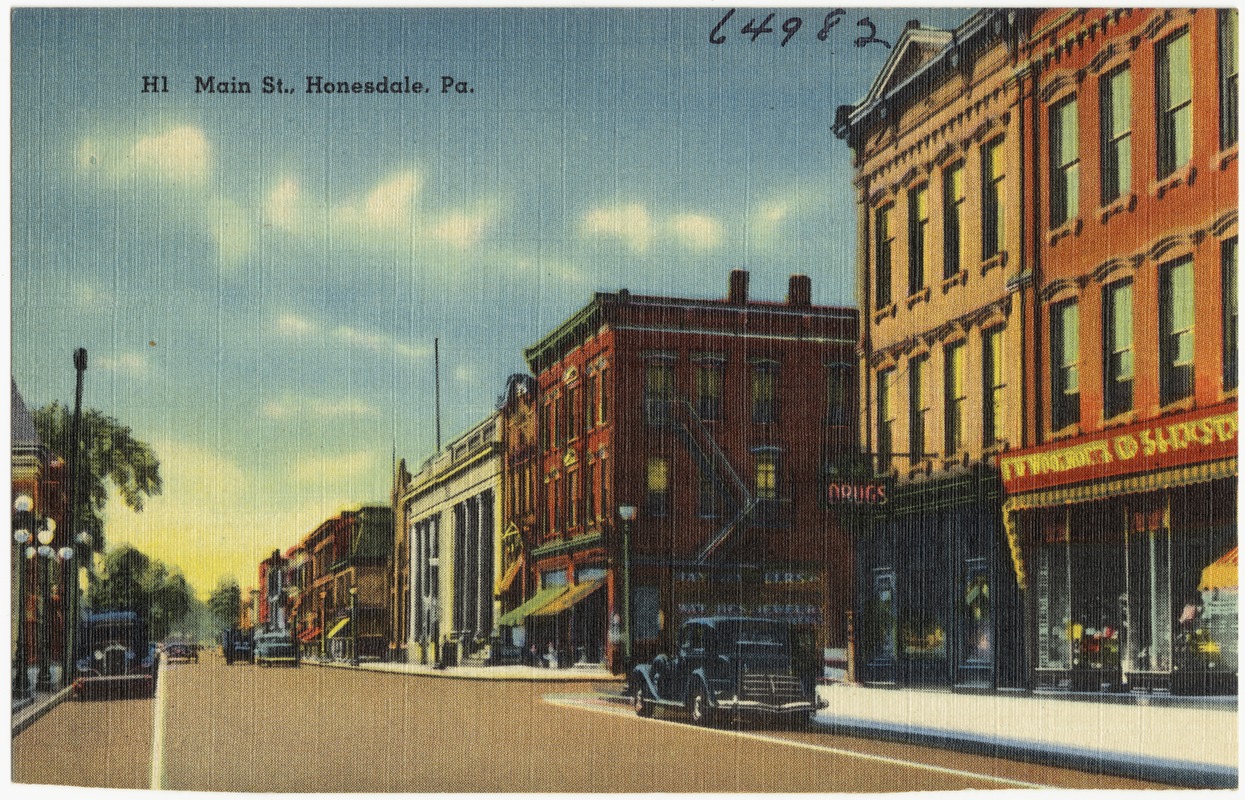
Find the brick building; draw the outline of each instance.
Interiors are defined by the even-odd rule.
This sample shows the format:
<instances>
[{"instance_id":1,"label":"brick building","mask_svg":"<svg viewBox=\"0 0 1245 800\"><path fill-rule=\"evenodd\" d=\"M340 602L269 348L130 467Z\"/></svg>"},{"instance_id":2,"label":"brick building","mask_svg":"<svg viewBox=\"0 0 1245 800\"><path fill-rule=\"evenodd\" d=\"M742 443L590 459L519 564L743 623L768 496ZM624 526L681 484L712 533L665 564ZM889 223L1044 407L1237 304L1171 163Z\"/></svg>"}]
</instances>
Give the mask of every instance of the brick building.
<instances>
[{"instance_id":1,"label":"brick building","mask_svg":"<svg viewBox=\"0 0 1245 800\"><path fill-rule=\"evenodd\" d=\"M855 447L854 368L857 322L855 310L812 305L810 279L794 275L786 303L749 300L747 271L732 271L727 298L712 300L602 293L524 353L538 384L540 473L531 495L538 500L537 516L525 548L533 598L511 614L526 620L528 639L544 652L551 644L561 663L607 663L615 670L671 647L673 632L685 617L715 613L763 614L792 621L811 663L827 647L844 647L851 592L851 546L837 516L819 500L821 482L850 462Z\"/></svg>"}]
</instances>

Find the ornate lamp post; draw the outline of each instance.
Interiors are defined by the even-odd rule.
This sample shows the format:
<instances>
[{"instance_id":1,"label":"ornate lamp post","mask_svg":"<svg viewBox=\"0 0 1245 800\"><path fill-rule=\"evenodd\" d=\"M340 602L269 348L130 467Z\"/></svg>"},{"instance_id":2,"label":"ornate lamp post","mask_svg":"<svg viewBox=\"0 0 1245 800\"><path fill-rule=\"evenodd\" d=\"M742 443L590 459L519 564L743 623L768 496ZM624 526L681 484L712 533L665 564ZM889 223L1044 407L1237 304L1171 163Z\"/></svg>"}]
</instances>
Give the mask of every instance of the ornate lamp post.
<instances>
[{"instance_id":1,"label":"ornate lamp post","mask_svg":"<svg viewBox=\"0 0 1245 800\"><path fill-rule=\"evenodd\" d=\"M73 637L72 633L73 625L69 599L70 594L73 590L71 585L76 583L76 571L77 565L74 559L75 551L72 546L62 546L56 553L61 563L61 576L62 584L60 593L63 610L63 626L61 642L62 648L60 666L60 686L66 686L71 677Z\"/></svg>"},{"instance_id":2,"label":"ornate lamp post","mask_svg":"<svg viewBox=\"0 0 1245 800\"><path fill-rule=\"evenodd\" d=\"M15 656L16 671L11 694L15 698L26 698L30 691L26 657L26 627L27 591L25 578L28 567L27 549L32 537L31 530L34 526L33 501L30 496L23 494L14 499L13 534L14 550L12 563L17 571L17 612Z\"/></svg>"},{"instance_id":3,"label":"ornate lamp post","mask_svg":"<svg viewBox=\"0 0 1245 800\"><path fill-rule=\"evenodd\" d=\"M357 586L352 585L349 590L350 600L350 616L351 638L351 665L357 667L359 663L358 642L359 638L356 618Z\"/></svg>"},{"instance_id":4,"label":"ornate lamp post","mask_svg":"<svg viewBox=\"0 0 1245 800\"><path fill-rule=\"evenodd\" d=\"M72 548L62 548L62 556L70 565L67 590L68 612L66 619L65 644L62 673L68 681L74 664L74 648L78 631L78 622L80 614L80 592L81 570L85 567L94 540L89 532L82 530L77 534ZM67 549L69 554L65 555Z\"/></svg>"},{"instance_id":5,"label":"ornate lamp post","mask_svg":"<svg viewBox=\"0 0 1245 800\"><path fill-rule=\"evenodd\" d=\"M631 526L637 514L637 507L629 505L621 505L618 509L619 517L623 520L622 531L622 581L623 585L622 614L622 639L624 659L624 668L629 669L631 665L632 645L631 612L630 567L630 546Z\"/></svg>"},{"instance_id":6,"label":"ornate lamp post","mask_svg":"<svg viewBox=\"0 0 1245 800\"><path fill-rule=\"evenodd\" d=\"M321 604L320 611L321 626L320 647L320 660L324 661L326 657L327 619L325 615L325 604L327 592L322 589L319 594Z\"/></svg>"},{"instance_id":7,"label":"ornate lamp post","mask_svg":"<svg viewBox=\"0 0 1245 800\"><path fill-rule=\"evenodd\" d=\"M36 561L37 581L39 594L38 613L38 674L35 687L37 692L50 692L52 687L50 664L51 609L50 594L50 578L52 562L55 558L55 552L50 545L54 541L56 524L52 518L44 519L44 527L36 534L39 545L37 552L41 558Z\"/></svg>"}]
</instances>

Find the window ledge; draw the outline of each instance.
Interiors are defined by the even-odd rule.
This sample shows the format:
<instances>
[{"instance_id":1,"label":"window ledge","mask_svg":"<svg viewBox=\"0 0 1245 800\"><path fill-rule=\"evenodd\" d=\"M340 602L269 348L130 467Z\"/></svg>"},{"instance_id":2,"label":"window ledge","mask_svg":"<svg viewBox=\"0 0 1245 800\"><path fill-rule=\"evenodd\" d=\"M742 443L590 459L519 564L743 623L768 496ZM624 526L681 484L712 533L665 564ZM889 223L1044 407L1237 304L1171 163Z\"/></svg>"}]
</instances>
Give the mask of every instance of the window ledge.
<instances>
[{"instance_id":1,"label":"window ledge","mask_svg":"<svg viewBox=\"0 0 1245 800\"><path fill-rule=\"evenodd\" d=\"M1130 213L1135 210L1137 203L1137 197L1135 193L1130 193L1116 199L1110 203L1098 209L1097 214L1101 223L1106 224L1111 217L1126 211Z\"/></svg>"},{"instance_id":2,"label":"window ledge","mask_svg":"<svg viewBox=\"0 0 1245 800\"><path fill-rule=\"evenodd\" d=\"M1010 450L1010 441L1003 439L995 442L985 447L982 453L982 460L987 461L992 458L997 457Z\"/></svg>"},{"instance_id":3,"label":"window ledge","mask_svg":"<svg viewBox=\"0 0 1245 800\"><path fill-rule=\"evenodd\" d=\"M1057 430L1052 431L1049 435L1049 439L1053 441L1071 438L1081 434L1081 430L1079 422L1064 426Z\"/></svg>"},{"instance_id":4,"label":"window ledge","mask_svg":"<svg viewBox=\"0 0 1245 800\"><path fill-rule=\"evenodd\" d=\"M1191 164L1187 164L1151 186L1151 193L1161 200L1167 193L1182 185L1192 186L1196 179L1197 169Z\"/></svg>"},{"instance_id":5,"label":"window ledge","mask_svg":"<svg viewBox=\"0 0 1245 800\"><path fill-rule=\"evenodd\" d=\"M1007 259L1007 251L1002 251L983 261L980 266L980 271L983 276L987 274L991 269L1006 267Z\"/></svg>"},{"instance_id":6,"label":"window ledge","mask_svg":"<svg viewBox=\"0 0 1245 800\"><path fill-rule=\"evenodd\" d=\"M1237 399L1238 393L1237 387L1230 388L1221 390L1219 399L1221 402L1231 400Z\"/></svg>"},{"instance_id":7,"label":"window ledge","mask_svg":"<svg viewBox=\"0 0 1245 800\"><path fill-rule=\"evenodd\" d=\"M873 316L873 320L875 324L882 322L886 317L895 317L897 313L897 303L892 303L875 311Z\"/></svg>"},{"instance_id":8,"label":"window ledge","mask_svg":"<svg viewBox=\"0 0 1245 800\"><path fill-rule=\"evenodd\" d=\"M1137 420L1137 414L1135 408L1112 416L1103 420L1102 427L1105 430L1135 423Z\"/></svg>"},{"instance_id":9,"label":"window ledge","mask_svg":"<svg viewBox=\"0 0 1245 800\"><path fill-rule=\"evenodd\" d=\"M927 286L907 298L906 305L909 310L913 309L917 305L923 302L928 302L930 299L930 288Z\"/></svg>"},{"instance_id":10,"label":"window ledge","mask_svg":"<svg viewBox=\"0 0 1245 800\"><path fill-rule=\"evenodd\" d=\"M921 476L927 476L932 474L933 468L933 459L926 457L916 461L909 469L907 476L909 479Z\"/></svg>"},{"instance_id":11,"label":"window ledge","mask_svg":"<svg viewBox=\"0 0 1245 800\"><path fill-rule=\"evenodd\" d=\"M1194 396L1188 396L1159 407L1155 416L1165 416L1173 414L1192 410L1197 407Z\"/></svg>"},{"instance_id":12,"label":"window ledge","mask_svg":"<svg viewBox=\"0 0 1245 800\"><path fill-rule=\"evenodd\" d=\"M958 285L967 285L968 271L965 269L961 269L953 275L942 280L941 289L943 294L947 294L951 289Z\"/></svg>"},{"instance_id":13,"label":"window ledge","mask_svg":"<svg viewBox=\"0 0 1245 800\"><path fill-rule=\"evenodd\" d=\"M1216 155L1213 162L1218 170L1225 170L1230 164L1238 159L1239 151L1239 143L1234 143L1227 148Z\"/></svg>"},{"instance_id":14,"label":"window ledge","mask_svg":"<svg viewBox=\"0 0 1245 800\"><path fill-rule=\"evenodd\" d=\"M969 453L966 451L956 455L944 457L942 464L942 470L951 470L960 467L964 467L968 465L969 461Z\"/></svg>"},{"instance_id":15,"label":"window ledge","mask_svg":"<svg viewBox=\"0 0 1245 800\"><path fill-rule=\"evenodd\" d=\"M1050 231L1047 236L1047 241L1049 246L1055 246L1061 239L1071 236L1075 237L1080 235L1083 225L1080 216L1067 221L1058 227Z\"/></svg>"}]
</instances>

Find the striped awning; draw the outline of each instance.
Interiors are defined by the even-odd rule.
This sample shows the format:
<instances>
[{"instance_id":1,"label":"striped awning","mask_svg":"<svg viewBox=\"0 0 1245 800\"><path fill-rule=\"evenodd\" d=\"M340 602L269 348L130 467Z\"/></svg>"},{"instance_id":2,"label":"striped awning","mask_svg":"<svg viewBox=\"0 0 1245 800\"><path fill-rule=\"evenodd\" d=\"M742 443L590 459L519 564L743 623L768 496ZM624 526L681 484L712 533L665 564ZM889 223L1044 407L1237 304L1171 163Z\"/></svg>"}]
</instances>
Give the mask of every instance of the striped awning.
<instances>
[{"instance_id":1,"label":"striped awning","mask_svg":"<svg viewBox=\"0 0 1245 800\"><path fill-rule=\"evenodd\" d=\"M546 605L533 612L532 616L548 616L555 615L569 609L604 585L604 579L598 579L577 584Z\"/></svg>"},{"instance_id":2,"label":"striped awning","mask_svg":"<svg viewBox=\"0 0 1245 800\"><path fill-rule=\"evenodd\" d=\"M505 613L498 619L497 624L501 626L513 626L522 624L526 617L538 609L546 605L568 590L566 586L558 586L544 589L538 592L530 599L516 608Z\"/></svg>"},{"instance_id":3,"label":"striped awning","mask_svg":"<svg viewBox=\"0 0 1245 800\"><path fill-rule=\"evenodd\" d=\"M334 638L342 634L344 630L350 623L350 618L346 617L336 623L329 631L326 638Z\"/></svg>"},{"instance_id":4,"label":"striped awning","mask_svg":"<svg viewBox=\"0 0 1245 800\"><path fill-rule=\"evenodd\" d=\"M1202 591L1217 589L1237 589L1239 584L1238 561L1239 547L1233 547L1230 551L1203 569L1198 589Z\"/></svg>"}]
</instances>

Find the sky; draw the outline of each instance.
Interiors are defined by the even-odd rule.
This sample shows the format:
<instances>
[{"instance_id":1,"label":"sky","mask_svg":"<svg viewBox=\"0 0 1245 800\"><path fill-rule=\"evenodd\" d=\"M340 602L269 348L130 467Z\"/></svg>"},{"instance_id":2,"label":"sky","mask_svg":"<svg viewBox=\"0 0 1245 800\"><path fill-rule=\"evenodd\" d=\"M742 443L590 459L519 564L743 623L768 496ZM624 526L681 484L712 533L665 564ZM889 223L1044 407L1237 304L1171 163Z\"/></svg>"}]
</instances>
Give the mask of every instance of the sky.
<instances>
[{"instance_id":1,"label":"sky","mask_svg":"<svg viewBox=\"0 0 1245 800\"><path fill-rule=\"evenodd\" d=\"M109 545L128 543L180 569L204 597L225 575L251 586L261 557L292 545L340 510L388 501L393 454L417 468L435 449L433 349L439 341L443 443L490 414L509 374L527 371L522 352L603 290L720 298L732 268L749 269L752 297L782 301L790 273L811 275L814 303L853 306L855 237L851 153L830 131L836 107L861 100L892 50L856 40L871 33L892 46L910 18L932 27L955 27L972 9L851 8L824 31L827 9L739 9L718 28L728 8L641 9L17 9L12 15L12 373L29 407L73 403L73 349L89 350L83 402L129 425L159 455L165 490L137 515L113 498L105 522ZM423 93L308 93L308 76L327 82L422 82ZM249 82L252 94L198 91L211 77L215 86ZM145 76L162 76L168 91L143 91Z\"/></svg>"}]
</instances>

